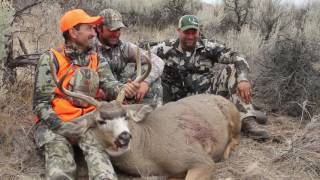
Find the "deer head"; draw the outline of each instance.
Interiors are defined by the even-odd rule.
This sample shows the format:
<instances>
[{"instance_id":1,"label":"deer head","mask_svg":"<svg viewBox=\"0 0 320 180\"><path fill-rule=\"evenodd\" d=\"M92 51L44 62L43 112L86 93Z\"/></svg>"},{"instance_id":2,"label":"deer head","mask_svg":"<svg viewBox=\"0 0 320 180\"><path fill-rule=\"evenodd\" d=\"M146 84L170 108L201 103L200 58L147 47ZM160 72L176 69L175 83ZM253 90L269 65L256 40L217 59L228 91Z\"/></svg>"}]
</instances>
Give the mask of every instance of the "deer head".
<instances>
[{"instance_id":1,"label":"deer head","mask_svg":"<svg viewBox=\"0 0 320 180\"><path fill-rule=\"evenodd\" d=\"M102 142L105 146L108 153L113 156L119 155L127 151L129 148L131 138L131 134L129 129L128 122L127 113L128 107L125 108L121 105L125 97L125 93L124 88L121 89L115 101L110 102L104 101L99 101L92 97L79 93L73 92L63 87L62 85L71 67L66 71L60 80L57 78L55 66L50 58L49 63L51 74L56 85L64 95L79 99L96 107L94 111L94 120L97 124L95 131L97 136ZM150 74L151 68L151 61L150 63L151 55L149 47L148 49L148 55L147 62L148 68L146 72L141 76L141 68L140 49L138 48L136 57L137 69L137 77L134 81L139 83L143 81Z\"/></svg>"}]
</instances>

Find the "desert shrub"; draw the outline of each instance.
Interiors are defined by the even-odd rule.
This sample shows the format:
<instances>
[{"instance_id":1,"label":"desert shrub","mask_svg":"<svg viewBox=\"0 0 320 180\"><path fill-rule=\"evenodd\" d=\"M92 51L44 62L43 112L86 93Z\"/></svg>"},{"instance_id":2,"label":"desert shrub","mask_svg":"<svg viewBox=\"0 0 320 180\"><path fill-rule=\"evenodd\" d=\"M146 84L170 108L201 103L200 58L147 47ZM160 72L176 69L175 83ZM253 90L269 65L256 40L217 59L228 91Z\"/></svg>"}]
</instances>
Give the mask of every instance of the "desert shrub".
<instances>
[{"instance_id":1,"label":"desert shrub","mask_svg":"<svg viewBox=\"0 0 320 180\"><path fill-rule=\"evenodd\" d=\"M202 10L198 11L197 16L199 19L202 26L202 31L207 32L205 33L209 36L213 36L213 34L220 33L221 33L222 20L225 18L224 8L223 5L218 4L216 5L208 5L204 7L203 8Z\"/></svg>"},{"instance_id":2,"label":"desert shrub","mask_svg":"<svg viewBox=\"0 0 320 180\"><path fill-rule=\"evenodd\" d=\"M255 29L250 29L250 27L245 25L239 33L237 30L231 30L221 36L221 34L218 38L223 41L226 45L228 47L235 51L236 51L248 61L250 68L250 79L256 78L261 62L263 62L263 58L262 54L263 50L261 46L262 40L263 40L261 35L259 31Z\"/></svg>"},{"instance_id":3,"label":"desert shrub","mask_svg":"<svg viewBox=\"0 0 320 180\"><path fill-rule=\"evenodd\" d=\"M12 6L10 1L0 1L0 59L2 59L4 55L4 46L6 39L5 35L10 32L10 24L12 20L13 16L14 10Z\"/></svg>"},{"instance_id":4,"label":"desert shrub","mask_svg":"<svg viewBox=\"0 0 320 180\"><path fill-rule=\"evenodd\" d=\"M227 31L233 29L239 31L241 31L242 26L247 25L250 20L252 17L252 8L253 0L223 0L225 15L222 21L222 25L221 27L222 31Z\"/></svg>"},{"instance_id":5,"label":"desert shrub","mask_svg":"<svg viewBox=\"0 0 320 180\"><path fill-rule=\"evenodd\" d=\"M153 27L164 28L178 21L179 17L186 14L195 13L201 8L201 4L199 0L167 0L163 1L159 0L116 0L118 1L110 0L91 0L87 1L81 0L79 1L73 0L67 2L61 1L61 5L66 9L75 8L82 8L88 11L92 14L96 14L100 11L106 8L112 8L120 11L123 15L124 20L125 24L130 25L143 25Z\"/></svg>"},{"instance_id":6,"label":"desert shrub","mask_svg":"<svg viewBox=\"0 0 320 180\"><path fill-rule=\"evenodd\" d=\"M306 113L311 113L318 112L320 103L320 92L318 91L320 87L320 79L319 72L316 65L319 64L320 57L318 52L319 46L319 38L314 36L319 35L320 31L314 19L317 19L317 17L312 16L313 12L308 9L301 18L294 17L291 25L287 26L286 29L279 33L274 40L271 40L264 45L268 48L264 51L265 67L260 75L260 79L257 83L258 96L272 109L277 111L280 110L284 111L291 115L296 116Z\"/></svg>"},{"instance_id":7,"label":"desert shrub","mask_svg":"<svg viewBox=\"0 0 320 180\"><path fill-rule=\"evenodd\" d=\"M279 0L268 0L262 1L258 0L260 1L254 1L253 4L252 13L254 14L250 23L252 27L253 26L258 29L260 29L261 33L264 37L266 40L270 38L271 34L275 31L278 25L285 25L284 21L284 17L288 14L288 12L286 8L287 7L280 4L282 2ZM282 20L282 23L280 23L280 20Z\"/></svg>"}]
</instances>

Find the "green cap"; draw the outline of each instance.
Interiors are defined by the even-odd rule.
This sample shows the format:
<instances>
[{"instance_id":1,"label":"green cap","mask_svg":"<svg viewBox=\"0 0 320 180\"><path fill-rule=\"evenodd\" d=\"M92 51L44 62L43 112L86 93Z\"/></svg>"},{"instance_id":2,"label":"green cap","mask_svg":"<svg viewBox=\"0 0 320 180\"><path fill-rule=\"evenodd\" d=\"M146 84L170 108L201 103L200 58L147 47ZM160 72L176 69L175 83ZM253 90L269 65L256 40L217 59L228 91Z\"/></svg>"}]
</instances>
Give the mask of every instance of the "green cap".
<instances>
[{"instance_id":1,"label":"green cap","mask_svg":"<svg viewBox=\"0 0 320 180\"><path fill-rule=\"evenodd\" d=\"M193 15L185 15L181 17L179 21L179 29L181 29L183 31L190 29L195 29L199 30L199 21L197 17Z\"/></svg>"},{"instance_id":2,"label":"green cap","mask_svg":"<svg viewBox=\"0 0 320 180\"><path fill-rule=\"evenodd\" d=\"M113 9L105 9L99 13L99 16L103 17L104 20L102 24L108 27L111 31L121 28L126 27L123 23L121 14L117 11Z\"/></svg>"}]
</instances>

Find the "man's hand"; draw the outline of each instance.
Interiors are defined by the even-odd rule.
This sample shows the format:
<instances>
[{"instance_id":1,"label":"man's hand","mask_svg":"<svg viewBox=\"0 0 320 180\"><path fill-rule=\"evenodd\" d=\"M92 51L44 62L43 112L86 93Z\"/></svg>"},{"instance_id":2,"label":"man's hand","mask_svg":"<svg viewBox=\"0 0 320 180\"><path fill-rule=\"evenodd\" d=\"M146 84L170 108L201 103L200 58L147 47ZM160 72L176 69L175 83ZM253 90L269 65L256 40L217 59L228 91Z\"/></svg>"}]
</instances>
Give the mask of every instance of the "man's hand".
<instances>
[{"instance_id":1,"label":"man's hand","mask_svg":"<svg viewBox=\"0 0 320 180\"><path fill-rule=\"evenodd\" d=\"M131 98L135 96L136 96L137 93L140 87L140 84L131 80L130 78L127 83L125 85L125 93L127 98Z\"/></svg>"},{"instance_id":2,"label":"man's hand","mask_svg":"<svg viewBox=\"0 0 320 180\"><path fill-rule=\"evenodd\" d=\"M249 103L251 102L251 98L252 94L251 84L247 81L240 81L238 84L236 93L241 99L243 101L248 104Z\"/></svg>"},{"instance_id":3,"label":"man's hand","mask_svg":"<svg viewBox=\"0 0 320 180\"><path fill-rule=\"evenodd\" d=\"M96 99L99 100L99 101L107 99L106 98L106 96L102 89L98 89L97 93L96 94Z\"/></svg>"},{"instance_id":4,"label":"man's hand","mask_svg":"<svg viewBox=\"0 0 320 180\"><path fill-rule=\"evenodd\" d=\"M136 96L136 100L137 102L141 102L142 101L144 97L147 93L148 92L150 87L149 88L149 84L143 81L143 82L140 83L140 88L139 88Z\"/></svg>"}]
</instances>

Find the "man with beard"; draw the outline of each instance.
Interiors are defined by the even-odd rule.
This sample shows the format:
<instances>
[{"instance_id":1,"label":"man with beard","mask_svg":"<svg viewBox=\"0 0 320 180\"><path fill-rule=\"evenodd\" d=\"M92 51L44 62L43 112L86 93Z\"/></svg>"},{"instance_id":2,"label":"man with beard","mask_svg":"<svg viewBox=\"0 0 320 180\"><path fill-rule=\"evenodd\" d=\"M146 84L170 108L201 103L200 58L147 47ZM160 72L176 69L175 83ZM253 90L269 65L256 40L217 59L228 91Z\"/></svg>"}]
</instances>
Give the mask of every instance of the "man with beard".
<instances>
[{"instance_id":1,"label":"man with beard","mask_svg":"<svg viewBox=\"0 0 320 180\"><path fill-rule=\"evenodd\" d=\"M39 148L43 148L45 156L46 179L60 180L63 179L75 179L76 165L74 158L74 154L73 145L78 145L83 152L88 167L89 179L99 180L102 179L117 179L109 158L101 144L97 141L91 128L96 123L92 121L95 107L79 100L67 96L57 88L51 73L55 73L60 80L66 73L66 76L62 86L74 92L82 93L95 99L99 88L101 89L109 96L115 97L123 86L127 97L131 97L135 96L140 84L132 82L125 84L119 83L113 76L106 59L97 55L92 49L92 45L93 39L96 35L94 26L102 22L102 17L98 16L94 17L90 17L87 13L80 9L75 9L69 11L64 14L60 21L60 29L66 42L60 47L51 49L40 57L37 67L34 96L33 109L39 120L36 125L35 136L36 143ZM55 67L55 72L51 72L50 61Z\"/></svg>"},{"instance_id":2,"label":"man with beard","mask_svg":"<svg viewBox=\"0 0 320 180\"><path fill-rule=\"evenodd\" d=\"M135 72L138 47L132 43L120 40L121 29L125 27L122 21L122 16L118 11L111 9L105 9L98 14L104 18L103 23L98 26L96 30L98 35L97 36L98 39L95 46L97 52L107 59L113 73L117 80L121 82L125 82L129 79L134 79L136 72ZM160 58L153 54L151 54L151 60L152 68L149 76L142 82L136 96L129 102L138 103L148 103L153 104L157 106L162 105L162 89L160 77L163 71L164 63ZM139 54L142 64L146 64L146 59L148 56L147 52L139 48L140 54ZM142 66L143 70L148 66Z\"/></svg>"},{"instance_id":3,"label":"man with beard","mask_svg":"<svg viewBox=\"0 0 320 180\"><path fill-rule=\"evenodd\" d=\"M164 96L164 102L175 101L190 95L201 93L209 93L221 95L232 101L237 107L241 114L242 126L242 131L254 139L259 140L265 140L269 138L268 132L257 122L255 115L255 111L251 103L252 90L248 77L249 66L246 60L224 46L215 42L211 42L206 39L200 38L200 25L197 17L192 15L186 15L180 18L177 31L179 39L168 42L161 43L153 48L152 51L165 61L164 71L162 77L162 81ZM216 73L213 68L215 63L228 64L216 77Z\"/></svg>"}]
</instances>

